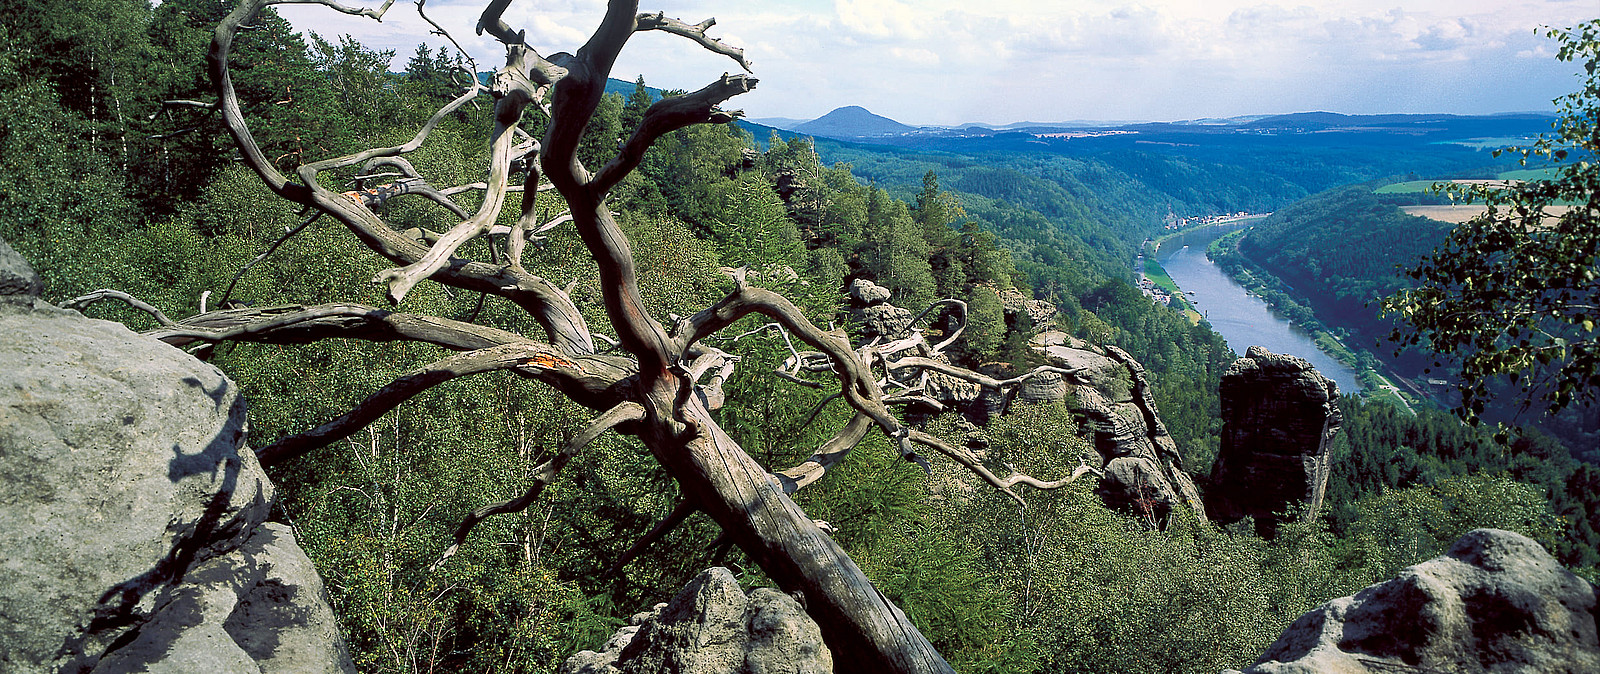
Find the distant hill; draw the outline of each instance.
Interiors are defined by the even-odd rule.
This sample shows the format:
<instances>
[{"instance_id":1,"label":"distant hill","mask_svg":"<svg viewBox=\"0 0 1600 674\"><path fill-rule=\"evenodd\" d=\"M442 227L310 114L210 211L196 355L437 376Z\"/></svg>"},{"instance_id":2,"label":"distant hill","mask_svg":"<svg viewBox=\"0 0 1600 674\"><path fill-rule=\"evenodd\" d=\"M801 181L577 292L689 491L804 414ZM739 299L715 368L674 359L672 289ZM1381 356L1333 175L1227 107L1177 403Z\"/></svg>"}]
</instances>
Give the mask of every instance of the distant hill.
<instances>
[{"instance_id":1,"label":"distant hill","mask_svg":"<svg viewBox=\"0 0 1600 674\"><path fill-rule=\"evenodd\" d=\"M786 130L792 130L801 125L806 123L811 120L781 117L769 117L765 118L753 118L748 121L768 127Z\"/></svg>"},{"instance_id":2,"label":"distant hill","mask_svg":"<svg viewBox=\"0 0 1600 674\"><path fill-rule=\"evenodd\" d=\"M794 126L793 131L810 135L832 138L853 139L898 135L915 132L918 128L905 125L893 120L873 113L859 106L847 106L836 109L817 119Z\"/></svg>"},{"instance_id":3,"label":"distant hill","mask_svg":"<svg viewBox=\"0 0 1600 674\"><path fill-rule=\"evenodd\" d=\"M636 87L635 82L622 80L614 78L608 78L604 91L607 94L615 93L621 95L625 99L633 93ZM653 101L662 98L662 90L646 85L646 89Z\"/></svg>"}]
</instances>

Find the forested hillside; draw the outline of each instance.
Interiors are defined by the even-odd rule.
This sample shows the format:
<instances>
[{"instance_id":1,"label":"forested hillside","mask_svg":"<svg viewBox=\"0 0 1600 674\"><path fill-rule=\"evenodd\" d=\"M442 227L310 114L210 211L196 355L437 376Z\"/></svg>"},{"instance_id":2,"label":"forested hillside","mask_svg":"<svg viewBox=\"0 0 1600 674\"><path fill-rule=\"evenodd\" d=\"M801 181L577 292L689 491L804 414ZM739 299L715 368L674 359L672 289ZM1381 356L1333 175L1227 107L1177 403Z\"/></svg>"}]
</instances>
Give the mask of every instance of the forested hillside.
<instances>
[{"instance_id":1,"label":"forested hillside","mask_svg":"<svg viewBox=\"0 0 1600 674\"><path fill-rule=\"evenodd\" d=\"M871 432L847 461L795 498L808 516L833 524L834 538L960 672L1212 672L1249 663L1299 614L1432 555L1466 529L1490 525L1529 533L1592 574L1600 507L1571 495L1596 492L1596 472L1537 442L1506 459L1477 431L1416 423L1353 401L1328 516L1294 525L1265 541L1244 525L1220 529L1179 516L1165 532L1104 506L1088 484L1021 493L1026 509L944 461L924 472L884 433ZM1027 313L1008 320L999 293L1010 290L1055 304L1057 328L1131 352L1148 370L1162 416L1192 472L1205 475L1219 448L1218 379L1235 356L1209 327L1153 304L1127 282L1132 250L1168 213L1275 208L1312 188L1266 173L1152 155L1103 158L857 154L827 166L808 138L754 138L732 125L694 125L662 135L604 202L634 250L644 312L668 324L718 301L733 285L723 268L747 268L751 284L783 293L814 324L856 330L840 307L847 284L865 278L891 290L894 304L918 309L945 297L967 304L966 341L952 352L956 365L1034 367ZM637 438L602 434L526 510L483 521L446 565L433 566L473 510L524 494L541 466L591 423L593 413L547 386L501 371L433 387L327 448L272 469L280 494L274 517L291 525L323 575L361 671L552 672L567 654L597 646L629 615L664 599L708 564L730 565L747 585L771 582L705 515L696 513L640 551L629 548L682 504L675 480ZM0 26L0 235L35 265L55 303L104 287L124 291L180 318L208 309L350 302L389 307L386 289L370 281L391 266L331 218L279 199L246 167L224 125L204 60L213 27L233 6L218 0L3 0ZM390 71L391 55L336 36L299 35L267 8L240 34L231 65L243 111L279 171L371 147L399 145L477 78L478 67L451 49L418 46L401 74ZM252 444L259 448L338 416L399 377L449 353L437 345L340 339L293 345L232 342L194 350L240 382L249 401ZM855 412L821 390L781 382L772 373L793 348L750 317L718 345L743 352L715 421L769 470L803 461ZM321 184L373 209L410 239L429 244L483 203L493 106L486 95L443 116L408 164L430 186L463 186L443 197L457 209L398 190L399 173L325 172ZM1093 434L1062 405L1017 406L987 427L989 464L1052 477L1070 473ZM609 326L603 276L578 232L559 226L529 234L520 264L566 291L588 325ZM403 298L402 310L525 335L544 329L513 303L488 293L422 282ZM602 97L575 153L586 166L605 166L652 102L641 81L632 94ZM524 210L557 222L569 207L556 193L513 191L494 224L510 229ZM460 249L480 259L508 260L510 234L475 237ZM103 302L87 312L143 330L157 325L147 313ZM951 436L966 432L952 414L932 417L927 430ZM543 118L528 116L520 130L541 138Z\"/></svg>"},{"instance_id":2,"label":"forested hillside","mask_svg":"<svg viewBox=\"0 0 1600 674\"><path fill-rule=\"evenodd\" d=\"M1238 240L1236 251L1217 250L1217 262L1235 273L1253 268L1268 275L1275 287L1265 292L1275 293L1282 306L1302 323L1338 326L1353 345L1386 362L1406 378L1452 380L1452 370L1424 347L1399 350L1389 340L1398 322L1383 315L1380 301L1412 283L1405 273L1443 242L1453 225L1405 213L1400 206L1446 200L1443 196L1375 193L1371 182L1334 189L1305 199L1276 212ZM1509 381L1493 383L1502 400L1485 412L1490 420L1533 425L1555 436L1589 462L1600 458L1594 452L1600 440L1600 410L1583 405L1547 419L1527 413L1515 404Z\"/></svg>"}]
</instances>

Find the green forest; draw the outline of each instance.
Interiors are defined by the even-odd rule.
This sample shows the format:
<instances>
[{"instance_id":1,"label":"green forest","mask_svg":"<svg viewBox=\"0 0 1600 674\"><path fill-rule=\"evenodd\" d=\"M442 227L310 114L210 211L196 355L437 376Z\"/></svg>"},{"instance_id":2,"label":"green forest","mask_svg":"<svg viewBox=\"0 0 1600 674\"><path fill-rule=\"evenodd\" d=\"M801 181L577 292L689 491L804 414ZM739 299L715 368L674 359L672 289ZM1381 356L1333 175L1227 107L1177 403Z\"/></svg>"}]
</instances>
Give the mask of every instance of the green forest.
<instances>
[{"instance_id":1,"label":"green forest","mask_svg":"<svg viewBox=\"0 0 1600 674\"><path fill-rule=\"evenodd\" d=\"M1411 417L1384 404L1347 398L1325 513L1261 539L1247 523L1220 528L1178 516L1164 531L1104 505L1087 482L1054 491L1020 490L1026 509L988 488L952 489L970 476L947 460L924 471L879 431L796 500L810 517L833 523L836 541L959 672L1213 672L1249 664L1300 614L1443 552L1465 530L1489 525L1530 535L1591 581L1600 562L1600 470L1556 439L1529 433L1507 445L1441 411ZM1041 326L1005 315L999 293L1012 289L1057 306L1054 328L1129 352L1147 368L1163 420L1203 490L1220 442L1218 380L1236 356L1209 326L1152 303L1133 286L1127 262L1170 210L1272 209L1331 185L1305 185L1156 153L1103 161L1018 154L991 161L861 152L827 165L810 138L753 135L732 124L692 125L660 136L605 201L634 250L645 311L666 323L715 303L733 286L723 268L749 269L753 284L782 293L816 325L857 329L840 308L849 282L866 278L890 290L895 304L916 310L947 297L967 303L966 335L953 357L958 366L1026 370L1039 364L1027 341ZM707 565L728 565L748 588L773 582L704 515L694 515L620 569L612 566L680 501L675 480L637 439L610 433L593 441L527 510L483 521L446 565L432 568L469 512L527 490L535 470L589 423L594 413L548 387L502 370L430 388L353 435L271 470L279 495L273 518L291 525L323 576L357 665L364 672L553 672L570 653L598 647L629 615L666 599ZM368 281L390 266L335 220L278 198L244 163L219 111L205 59L213 28L233 7L220 0L0 0L0 236L33 264L56 304L103 287L124 291L178 318L209 308L347 302L388 307L384 289ZM479 75L457 50L419 45L398 74L390 54L338 36L300 34L268 7L233 45L232 78L265 157L282 170L368 148L403 144ZM1246 239L1245 252L1296 287L1316 280L1341 318L1396 287L1388 271L1431 248L1441 225L1397 216L1367 188L1344 188L1286 208ZM374 391L447 352L429 344L338 339L299 345L229 342L199 353L239 382L249 401L251 444L259 448L338 416ZM716 422L769 471L804 460L854 413L821 390L783 384L771 372L790 352L773 334L745 337ZM1015 407L988 422L989 462L1039 476L1069 473L1093 434L1061 404ZM481 184L495 110L487 95L442 117L408 162L432 185ZM608 325L602 275L578 232L559 226L529 237L522 265L567 291L589 325ZM534 335L542 326L496 295L423 282L404 298L403 310ZM641 77L629 94L601 97L576 152L586 166L605 166L657 98ZM382 194L372 208L426 242L463 219L429 200ZM512 227L521 211L557 216L567 207L554 192L513 192L495 224ZM1122 175L1177 185L1193 180L1233 182L1237 193L1136 194ZM327 189L359 195L389 180L350 171L322 173ZM146 313L104 302L86 312L142 331L157 325ZM506 254L491 236L462 245L477 260ZM924 421L927 433L960 435L954 413ZM481 186L449 196L470 213L485 197ZM520 126L533 139L544 135L543 118L529 114Z\"/></svg>"}]
</instances>

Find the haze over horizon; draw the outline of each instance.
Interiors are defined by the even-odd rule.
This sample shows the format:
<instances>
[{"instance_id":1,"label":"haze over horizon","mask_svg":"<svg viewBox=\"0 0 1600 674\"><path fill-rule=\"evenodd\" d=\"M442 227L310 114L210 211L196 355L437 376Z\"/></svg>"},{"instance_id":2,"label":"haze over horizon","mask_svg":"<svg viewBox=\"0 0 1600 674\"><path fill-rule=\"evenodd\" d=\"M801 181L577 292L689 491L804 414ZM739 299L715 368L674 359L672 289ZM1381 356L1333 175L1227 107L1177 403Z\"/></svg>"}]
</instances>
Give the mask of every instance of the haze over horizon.
<instances>
[{"instance_id":1,"label":"haze over horizon","mask_svg":"<svg viewBox=\"0 0 1600 674\"><path fill-rule=\"evenodd\" d=\"M992 0L979 4L949 0L775 0L759 3L687 0L640 6L694 23L715 16L713 36L745 49L761 84L728 104L752 117L817 118L838 107L855 104L909 125L1116 120L1168 121L1313 111L1353 114L1414 113L1486 114L1552 110L1551 100L1577 88L1579 67L1554 60L1556 46L1538 26L1567 27L1600 15L1596 0L1413 0L1300 1L1219 0L1201 4L1173 0L1053 2L1045 0ZM429 33L411 3L395 3L380 23L314 6L276 5L298 30L332 39L347 33L372 48L395 50L394 69L401 70L423 38L434 49L448 42ZM634 37L612 74L628 81L641 73L653 87L696 90L737 65L679 37L647 32ZM575 50L600 20L602 0L515 0L504 16L542 54ZM501 65L503 49L473 31L483 0L435 0L425 7L430 17L444 25L486 71Z\"/></svg>"}]
</instances>

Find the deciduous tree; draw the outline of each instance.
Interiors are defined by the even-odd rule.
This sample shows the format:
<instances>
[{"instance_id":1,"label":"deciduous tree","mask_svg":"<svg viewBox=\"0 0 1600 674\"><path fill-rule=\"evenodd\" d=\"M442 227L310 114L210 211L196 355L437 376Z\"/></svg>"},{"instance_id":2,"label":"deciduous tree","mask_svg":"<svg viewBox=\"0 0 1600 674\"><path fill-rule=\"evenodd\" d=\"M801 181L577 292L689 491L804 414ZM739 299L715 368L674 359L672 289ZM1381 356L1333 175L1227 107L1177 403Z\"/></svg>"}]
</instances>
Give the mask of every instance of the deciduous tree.
<instances>
[{"instance_id":1,"label":"deciduous tree","mask_svg":"<svg viewBox=\"0 0 1600 674\"><path fill-rule=\"evenodd\" d=\"M1556 100L1560 116L1553 135L1544 136L1528 148L1511 148L1528 161L1558 161L1550 178L1499 185L1448 186L1453 195L1486 204L1486 212L1451 231L1445 243L1408 273L1418 284L1383 301L1385 310L1402 318L1409 326L1393 336L1403 344L1422 344L1461 361L1461 416L1476 422L1496 377L1505 375L1518 385L1525 405L1540 401L1552 415L1575 402L1593 404L1600 391L1600 201L1600 57L1600 23L1598 19L1571 29L1548 31L1560 44L1558 59L1583 64L1585 75L1580 90Z\"/></svg>"}]
</instances>

